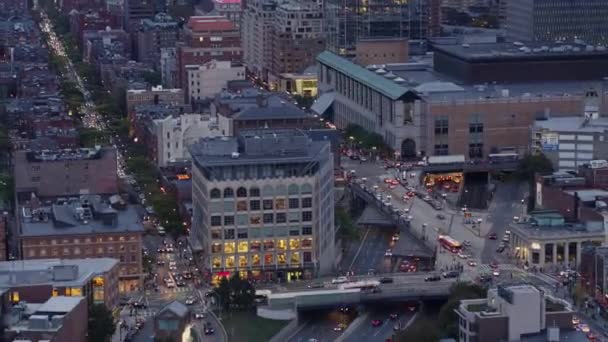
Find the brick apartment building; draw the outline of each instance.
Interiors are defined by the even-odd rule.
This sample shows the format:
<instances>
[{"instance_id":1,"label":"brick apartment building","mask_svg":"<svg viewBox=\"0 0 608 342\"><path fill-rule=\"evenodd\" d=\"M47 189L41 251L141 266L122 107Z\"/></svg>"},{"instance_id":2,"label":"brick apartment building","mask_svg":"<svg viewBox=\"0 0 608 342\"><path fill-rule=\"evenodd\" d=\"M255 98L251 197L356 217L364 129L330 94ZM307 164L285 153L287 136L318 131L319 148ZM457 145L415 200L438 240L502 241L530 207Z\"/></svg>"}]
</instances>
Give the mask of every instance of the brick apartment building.
<instances>
[{"instance_id":1,"label":"brick apartment building","mask_svg":"<svg viewBox=\"0 0 608 342\"><path fill-rule=\"evenodd\" d=\"M188 21L184 28L184 43L178 47L177 61L179 72L179 83L187 95L188 93L187 76L186 65L200 65L212 60L225 61L230 61L236 64L242 63L242 53L240 31L233 22L224 17L218 16L192 16Z\"/></svg>"},{"instance_id":2,"label":"brick apartment building","mask_svg":"<svg viewBox=\"0 0 608 342\"><path fill-rule=\"evenodd\" d=\"M165 104L175 106L184 105L184 91L181 89L165 89L161 86L154 86L149 89L133 89L127 90L126 98L127 104L127 112L131 113L136 106L143 105Z\"/></svg>"},{"instance_id":3,"label":"brick apartment building","mask_svg":"<svg viewBox=\"0 0 608 342\"><path fill-rule=\"evenodd\" d=\"M116 149L109 147L96 148L48 151L44 150L35 152L29 151L15 151L15 190L18 199L28 200L33 193L42 198L47 197L78 195L82 193L103 194L118 194L118 183L116 155Z\"/></svg>"},{"instance_id":4,"label":"brick apartment building","mask_svg":"<svg viewBox=\"0 0 608 342\"><path fill-rule=\"evenodd\" d=\"M141 249L142 245L143 225L138 213L133 206L126 205L119 196L83 195L79 197L45 199L43 202L34 197L30 200L19 204L17 222L18 226L21 255L24 260L55 258L68 259L91 258L113 258L119 260L119 292L129 292L141 289L143 274Z\"/></svg>"}]
</instances>

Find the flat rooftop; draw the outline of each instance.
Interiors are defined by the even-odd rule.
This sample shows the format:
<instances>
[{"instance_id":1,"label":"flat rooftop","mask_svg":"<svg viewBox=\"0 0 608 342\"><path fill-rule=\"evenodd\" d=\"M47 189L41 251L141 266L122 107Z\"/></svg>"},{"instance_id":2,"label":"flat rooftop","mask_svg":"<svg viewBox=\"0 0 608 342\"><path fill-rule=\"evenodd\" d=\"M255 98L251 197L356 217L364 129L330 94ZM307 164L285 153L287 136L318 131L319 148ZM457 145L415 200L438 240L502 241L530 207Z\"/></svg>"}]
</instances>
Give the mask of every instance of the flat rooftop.
<instances>
[{"instance_id":1,"label":"flat rooftop","mask_svg":"<svg viewBox=\"0 0 608 342\"><path fill-rule=\"evenodd\" d=\"M202 166L242 165L275 163L279 161L286 163L304 163L318 160L320 152L329 144L328 140L313 141L303 130L287 130L262 129L260 130L247 130L241 131L238 137L228 137L206 138L191 146L190 151L194 161Z\"/></svg>"},{"instance_id":2,"label":"flat rooftop","mask_svg":"<svg viewBox=\"0 0 608 342\"><path fill-rule=\"evenodd\" d=\"M61 149L50 150L30 151L26 152L26 157L29 162L63 161L76 160L84 160L101 159L105 153L114 149L112 148L103 148L98 146L94 148Z\"/></svg>"},{"instance_id":3,"label":"flat rooftop","mask_svg":"<svg viewBox=\"0 0 608 342\"><path fill-rule=\"evenodd\" d=\"M434 46L434 50L438 52L443 53L471 62L484 61L497 59L510 60L533 59L561 59L592 58L604 58L608 57L608 50L605 46L599 45L596 46L592 45L572 43L536 42L514 42L510 43L490 43L468 44L439 44Z\"/></svg>"},{"instance_id":4,"label":"flat rooftop","mask_svg":"<svg viewBox=\"0 0 608 342\"><path fill-rule=\"evenodd\" d=\"M601 133L608 130L608 118L603 117L586 121L588 120L581 116L574 116L570 117L549 118L546 120L536 120L534 123L535 128L546 129L544 130L559 132L595 133Z\"/></svg>"},{"instance_id":5,"label":"flat rooftop","mask_svg":"<svg viewBox=\"0 0 608 342\"><path fill-rule=\"evenodd\" d=\"M38 307L36 311L42 313L67 313L73 310L84 298L80 296L57 296L49 298L45 303Z\"/></svg>"},{"instance_id":6,"label":"flat rooftop","mask_svg":"<svg viewBox=\"0 0 608 342\"><path fill-rule=\"evenodd\" d=\"M62 235L77 235L126 232L143 232L143 224L135 207L126 203L117 195L110 196L92 195L83 195L71 197L62 197L46 200L37 207L33 207L31 203L19 206L19 218L21 225L21 236L26 237Z\"/></svg>"},{"instance_id":7,"label":"flat rooftop","mask_svg":"<svg viewBox=\"0 0 608 342\"><path fill-rule=\"evenodd\" d=\"M85 259L51 259L19 260L0 262L0 288L9 288L17 286L26 286L33 285L52 284L56 286L73 286L82 285L96 275L110 271L115 266L118 264L119 260L111 258L87 258Z\"/></svg>"}]
</instances>

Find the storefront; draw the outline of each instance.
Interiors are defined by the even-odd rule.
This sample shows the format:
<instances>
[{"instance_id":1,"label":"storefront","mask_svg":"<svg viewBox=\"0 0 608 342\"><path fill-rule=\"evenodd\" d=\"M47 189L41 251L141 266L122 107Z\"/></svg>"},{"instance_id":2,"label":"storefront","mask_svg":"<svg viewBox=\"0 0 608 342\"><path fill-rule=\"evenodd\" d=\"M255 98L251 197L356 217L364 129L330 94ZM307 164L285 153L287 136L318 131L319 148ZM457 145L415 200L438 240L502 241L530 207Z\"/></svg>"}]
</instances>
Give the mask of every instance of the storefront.
<instances>
[{"instance_id":1,"label":"storefront","mask_svg":"<svg viewBox=\"0 0 608 342\"><path fill-rule=\"evenodd\" d=\"M459 188L463 178L463 172L452 172L450 173L429 173L425 175L424 179L424 183L427 188L431 188L442 187L444 190L456 192Z\"/></svg>"}]
</instances>

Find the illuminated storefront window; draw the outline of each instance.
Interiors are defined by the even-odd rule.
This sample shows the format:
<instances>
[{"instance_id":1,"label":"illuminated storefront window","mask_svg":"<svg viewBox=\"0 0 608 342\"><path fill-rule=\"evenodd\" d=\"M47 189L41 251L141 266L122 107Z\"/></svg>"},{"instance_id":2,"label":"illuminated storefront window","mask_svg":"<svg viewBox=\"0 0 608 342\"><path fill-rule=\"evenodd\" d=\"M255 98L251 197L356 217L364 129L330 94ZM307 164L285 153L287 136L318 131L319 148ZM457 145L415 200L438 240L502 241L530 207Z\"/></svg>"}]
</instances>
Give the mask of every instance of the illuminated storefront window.
<instances>
[{"instance_id":1,"label":"illuminated storefront window","mask_svg":"<svg viewBox=\"0 0 608 342\"><path fill-rule=\"evenodd\" d=\"M94 287L93 290L93 301L96 303L103 303L104 301L104 288L102 287Z\"/></svg>"},{"instance_id":2,"label":"illuminated storefront window","mask_svg":"<svg viewBox=\"0 0 608 342\"><path fill-rule=\"evenodd\" d=\"M268 253L264 255L264 265L274 265L274 255Z\"/></svg>"},{"instance_id":3,"label":"illuminated storefront window","mask_svg":"<svg viewBox=\"0 0 608 342\"><path fill-rule=\"evenodd\" d=\"M286 240L282 239L281 239L277 241L277 249L283 251L285 251L287 247L287 243Z\"/></svg>"},{"instance_id":4,"label":"illuminated storefront window","mask_svg":"<svg viewBox=\"0 0 608 342\"><path fill-rule=\"evenodd\" d=\"M249 246L248 242L246 241L242 241L238 243L238 252L240 253L244 253L248 252Z\"/></svg>"},{"instance_id":5,"label":"illuminated storefront window","mask_svg":"<svg viewBox=\"0 0 608 342\"><path fill-rule=\"evenodd\" d=\"M241 255L239 257L239 267L247 267L248 265L248 263L247 256Z\"/></svg>"},{"instance_id":6,"label":"illuminated storefront window","mask_svg":"<svg viewBox=\"0 0 608 342\"><path fill-rule=\"evenodd\" d=\"M222 278L230 278L231 273L229 271L225 271L221 272L218 272L212 275L212 284L216 285L220 282Z\"/></svg>"},{"instance_id":7,"label":"illuminated storefront window","mask_svg":"<svg viewBox=\"0 0 608 342\"><path fill-rule=\"evenodd\" d=\"M227 242L225 243L224 244L224 253L235 253L235 246L236 248L235 242Z\"/></svg>"},{"instance_id":8,"label":"illuminated storefront window","mask_svg":"<svg viewBox=\"0 0 608 342\"><path fill-rule=\"evenodd\" d=\"M285 265L286 263L286 255L284 253L281 253L277 254L277 263L280 265Z\"/></svg>"},{"instance_id":9,"label":"illuminated storefront window","mask_svg":"<svg viewBox=\"0 0 608 342\"><path fill-rule=\"evenodd\" d=\"M103 287L104 285L104 278L100 276L98 276L93 278L92 283L94 287L99 287L99 286Z\"/></svg>"},{"instance_id":10,"label":"illuminated storefront window","mask_svg":"<svg viewBox=\"0 0 608 342\"><path fill-rule=\"evenodd\" d=\"M19 292L15 291L13 293L12 291L11 297L11 301L14 303L18 303L20 300Z\"/></svg>"},{"instance_id":11,"label":"illuminated storefront window","mask_svg":"<svg viewBox=\"0 0 608 342\"><path fill-rule=\"evenodd\" d=\"M65 290L65 296L71 296L71 288L66 287Z\"/></svg>"},{"instance_id":12,"label":"illuminated storefront window","mask_svg":"<svg viewBox=\"0 0 608 342\"><path fill-rule=\"evenodd\" d=\"M274 240L265 240L264 243L264 250L267 251L273 251L274 249Z\"/></svg>"},{"instance_id":13,"label":"illuminated storefront window","mask_svg":"<svg viewBox=\"0 0 608 342\"><path fill-rule=\"evenodd\" d=\"M296 239L298 238L294 239L290 239L289 242L289 246L291 250L298 249L300 248L300 239Z\"/></svg>"},{"instance_id":14,"label":"illuminated storefront window","mask_svg":"<svg viewBox=\"0 0 608 342\"><path fill-rule=\"evenodd\" d=\"M246 271L239 271L239 275L240 279L248 279L248 272Z\"/></svg>"},{"instance_id":15,"label":"illuminated storefront window","mask_svg":"<svg viewBox=\"0 0 608 342\"><path fill-rule=\"evenodd\" d=\"M52 291L52 296L55 297L59 295L58 289L54 288Z\"/></svg>"},{"instance_id":16,"label":"illuminated storefront window","mask_svg":"<svg viewBox=\"0 0 608 342\"><path fill-rule=\"evenodd\" d=\"M220 268L221 266L221 257L217 257L217 256L212 258L212 267L215 268Z\"/></svg>"},{"instance_id":17,"label":"illuminated storefront window","mask_svg":"<svg viewBox=\"0 0 608 342\"><path fill-rule=\"evenodd\" d=\"M227 256L226 259L226 267L235 267L235 256Z\"/></svg>"},{"instance_id":18,"label":"illuminated storefront window","mask_svg":"<svg viewBox=\"0 0 608 342\"><path fill-rule=\"evenodd\" d=\"M313 248L312 247L312 239L310 238L304 238L306 239L302 239L302 248L307 249Z\"/></svg>"},{"instance_id":19,"label":"illuminated storefront window","mask_svg":"<svg viewBox=\"0 0 608 342\"><path fill-rule=\"evenodd\" d=\"M253 254L251 257L252 261L252 265L255 266L260 266L261 259L259 254Z\"/></svg>"},{"instance_id":20,"label":"illuminated storefront window","mask_svg":"<svg viewBox=\"0 0 608 342\"><path fill-rule=\"evenodd\" d=\"M80 288L75 287L71 288L71 296L82 296L82 289Z\"/></svg>"},{"instance_id":21,"label":"illuminated storefront window","mask_svg":"<svg viewBox=\"0 0 608 342\"><path fill-rule=\"evenodd\" d=\"M294 264L300 264L300 253L298 252L292 252L291 255L290 263L293 265Z\"/></svg>"}]
</instances>

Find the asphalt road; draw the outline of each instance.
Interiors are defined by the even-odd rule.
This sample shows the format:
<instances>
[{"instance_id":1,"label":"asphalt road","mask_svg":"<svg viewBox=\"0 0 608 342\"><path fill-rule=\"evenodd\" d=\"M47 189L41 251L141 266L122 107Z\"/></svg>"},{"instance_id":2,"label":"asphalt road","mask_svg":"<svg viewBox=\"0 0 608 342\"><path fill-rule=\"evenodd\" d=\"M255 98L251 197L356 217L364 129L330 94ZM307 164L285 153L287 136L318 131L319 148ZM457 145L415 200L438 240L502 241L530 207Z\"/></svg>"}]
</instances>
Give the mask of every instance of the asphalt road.
<instances>
[{"instance_id":1,"label":"asphalt road","mask_svg":"<svg viewBox=\"0 0 608 342\"><path fill-rule=\"evenodd\" d=\"M497 184L496 192L489 208L489 214L485 220L492 225L487 233L497 233L497 240L486 240L484 247L481 254L481 262L488 263L496 258L496 250L510 222L512 222L514 216L520 216L526 206L520 202L524 196L526 185L514 182L502 182Z\"/></svg>"},{"instance_id":2,"label":"asphalt road","mask_svg":"<svg viewBox=\"0 0 608 342\"><path fill-rule=\"evenodd\" d=\"M384 342L388 338L395 334L395 326L401 327L405 327L414 316L415 312L403 312L393 311L398 314L397 320L391 320L389 316L392 312L388 310L376 309L368 314L368 320L364 322L345 338L345 342ZM382 321L382 325L377 327L372 326L371 321L377 319Z\"/></svg>"},{"instance_id":3,"label":"asphalt road","mask_svg":"<svg viewBox=\"0 0 608 342\"><path fill-rule=\"evenodd\" d=\"M361 237L360 243L354 243L350 245L345 254L340 265L341 273L348 271L352 271L357 275L367 274L371 269L378 273L386 273L391 272L391 259L385 257L385 251L391 247L391 237L396 230L374 227L364 228L360 233Z\"/></svg>"},{"instance_id":4,"label":"asphalt road","mask_svg":"<svg viewBox=\"0 0 608 342\"><path fill-rule=\"evenodd\" d=\"M291 342L307 342L311 339L315 339L319 342L332 342L337 338L342 335L343 331L333 331L340 324L346 325L345 328L350 324L355 317L355 314L349 310L348 314L343 313L338 309L329 311L321 311L312 313L304 314L307 321L301 326L297 333L287 340Z\"/></svg>"}]
</instances>

